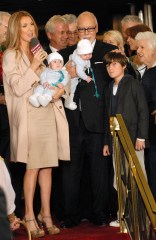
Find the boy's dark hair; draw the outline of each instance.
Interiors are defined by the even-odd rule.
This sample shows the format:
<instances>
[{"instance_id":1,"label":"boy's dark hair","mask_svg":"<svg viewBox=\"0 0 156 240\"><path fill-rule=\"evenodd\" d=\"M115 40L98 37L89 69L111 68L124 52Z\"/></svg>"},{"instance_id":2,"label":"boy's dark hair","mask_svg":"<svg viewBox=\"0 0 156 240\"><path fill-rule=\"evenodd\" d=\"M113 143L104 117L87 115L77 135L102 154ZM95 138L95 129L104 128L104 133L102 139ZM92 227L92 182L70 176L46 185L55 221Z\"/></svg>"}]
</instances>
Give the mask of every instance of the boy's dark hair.
<instances>
[{"instance_id":1,"label":"boy's dark hair","mask_svg":"<svg viewBox=\"0 0 156 240\"><path fill-rule=\"evenodd\" d=\"M113 62L118 62L122 65L120 66L127 66L128 61L126 56L122 54L119 52L109 52L104 55L104 60L106 64L107 65L109 65Z\"/></svg>"}]
</instances>

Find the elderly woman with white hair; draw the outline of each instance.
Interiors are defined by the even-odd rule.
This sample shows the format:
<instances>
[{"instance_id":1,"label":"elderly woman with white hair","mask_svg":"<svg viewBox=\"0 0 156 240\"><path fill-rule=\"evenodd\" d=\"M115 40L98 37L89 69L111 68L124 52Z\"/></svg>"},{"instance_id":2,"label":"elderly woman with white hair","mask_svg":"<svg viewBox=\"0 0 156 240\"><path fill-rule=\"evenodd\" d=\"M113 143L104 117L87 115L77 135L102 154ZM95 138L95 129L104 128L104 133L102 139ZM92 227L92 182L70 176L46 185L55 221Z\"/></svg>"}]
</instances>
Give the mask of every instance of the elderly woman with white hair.
<instances>
[{"instance_id":1,"label":"elderly woman with white hair","mask_svg":"<svg viewBox=\"0 0 156 240\"><path fill-rule=\"evenodd\" d=\"M147 69L142 77L142 82L145 92L148 104L149 110L149 148L147 151L147 162L149 169L149 184L151 188L151 190L156 201L156 175L155 177L156 171L156 33L151 32L147 31L148 32L141 32L137 34L135 38L137 41L137 53L140 60L140 61L146 65Z\"/></svg>"}]
</instances>

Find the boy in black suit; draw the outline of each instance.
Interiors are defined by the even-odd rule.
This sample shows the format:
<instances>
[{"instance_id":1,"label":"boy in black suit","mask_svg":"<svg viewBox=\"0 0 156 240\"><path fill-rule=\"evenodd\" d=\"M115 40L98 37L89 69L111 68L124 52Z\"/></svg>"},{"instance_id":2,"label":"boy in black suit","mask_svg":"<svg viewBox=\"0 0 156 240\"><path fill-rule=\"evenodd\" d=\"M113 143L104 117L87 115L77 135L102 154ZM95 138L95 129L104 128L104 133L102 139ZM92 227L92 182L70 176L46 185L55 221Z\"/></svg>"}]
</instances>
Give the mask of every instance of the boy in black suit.
<instances>
[{"instance_id":1,"label":"boy in black suit","mask_svg":"<svg viewBox=\"0 0 156 240\"><path fill-rule=\"evenodd\" d=\"M111 151L109 122L109 117L117 114L121 114L124 120L134 146L141 166L145 176L147 179L144 161L144 155L145 141L148 137L148 108L143 88L139 81L133 78L131 75L125 74L126 65L127 65L127 57L118 52L111 52L106 54L104 58L106 63L106 67L109 75L113 80L109 85L106 90L105 95L105 105L106 113L107 117L105 117L105 137L104 142L103 155L106 156L110 155ZM116 190L116 181L115 170L114 173L114 187ZM118 226L116 222L110 222L110 226Z\"/></svg>"}]
</instances>

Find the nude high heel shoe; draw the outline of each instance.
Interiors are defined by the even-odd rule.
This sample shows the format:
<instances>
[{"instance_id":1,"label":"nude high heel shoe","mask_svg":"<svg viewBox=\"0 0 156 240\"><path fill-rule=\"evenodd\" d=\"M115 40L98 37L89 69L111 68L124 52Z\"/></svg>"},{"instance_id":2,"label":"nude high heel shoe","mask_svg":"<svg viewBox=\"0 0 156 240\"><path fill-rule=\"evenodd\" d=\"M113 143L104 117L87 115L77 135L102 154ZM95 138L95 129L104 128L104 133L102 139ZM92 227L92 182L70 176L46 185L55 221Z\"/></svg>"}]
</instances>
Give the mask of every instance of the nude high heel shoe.
<instances>
[{"instance_id":1,"label":"nude high heel shoe","mask_svg":"<svg viewBox=\"0 0 156 240\"><path fill-rule=\"evenodd\" d=\"M60 229L56 227L53 223L51 216L43 216L41 215L43 214L39 213L38 217L37 217L39 225L42 226L44 226L49 234L50 235L59 234L60 233ZM50 220L51 218L52 224L51 226L47 226L47 221L45 220L49 218Z\"/></svg>"},{"instance_id":2,"label":"nude high heel shoe","mask_svg":"<svg viewBox=\"0 0 156 240\"><path fill-rule=\"evenodd\" d=\"M22 222L23 224L26 228L28 232L29 233L30 233L31 237L34 238L39 238L45 236L45 234L44 230L39 228L37 224L35 219L28 219L24 218ZM28 225L30 222L34 222L33 223L36 229L35 230L31 230L30 232L29 227Z\"/></svg>"}]
</instances>

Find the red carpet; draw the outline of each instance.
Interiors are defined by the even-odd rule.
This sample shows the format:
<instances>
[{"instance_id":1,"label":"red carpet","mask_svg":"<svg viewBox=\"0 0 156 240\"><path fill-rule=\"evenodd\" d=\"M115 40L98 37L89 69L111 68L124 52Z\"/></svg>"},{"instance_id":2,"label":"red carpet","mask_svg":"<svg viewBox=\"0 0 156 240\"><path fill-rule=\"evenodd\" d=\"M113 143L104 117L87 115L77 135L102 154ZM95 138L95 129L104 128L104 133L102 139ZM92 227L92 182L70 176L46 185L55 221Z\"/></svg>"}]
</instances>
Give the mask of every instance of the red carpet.
<instances>
[{"instance_id":1,"label":"red carpet","mask_svg":"<svg viewBox=\"0 0 156 240\"><path fill-rule=\"evenodd\" d=\"M39 239L44 240L130 240L130 238L128 234L120 233L120 229L107 226L103 227L98 227L88 222L84 222L79 225L79 226L68 229L61 229L61 233L57 235L47 235L41 238L37 238ZM28 238L25 230L23 226L21 226L21 228L17 231L14 234L13 240L27 240Z\"/></svg>"}]
</instances>

